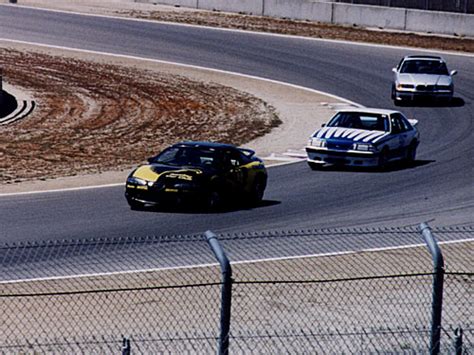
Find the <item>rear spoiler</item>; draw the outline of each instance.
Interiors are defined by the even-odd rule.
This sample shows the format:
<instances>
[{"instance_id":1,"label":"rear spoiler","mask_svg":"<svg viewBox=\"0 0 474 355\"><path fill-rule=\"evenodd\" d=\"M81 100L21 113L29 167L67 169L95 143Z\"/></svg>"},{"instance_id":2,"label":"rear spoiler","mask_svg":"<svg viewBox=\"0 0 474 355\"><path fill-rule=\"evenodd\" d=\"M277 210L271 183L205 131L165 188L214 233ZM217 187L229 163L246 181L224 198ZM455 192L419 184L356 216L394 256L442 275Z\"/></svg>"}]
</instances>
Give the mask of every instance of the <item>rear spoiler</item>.
<instances>
[{"instance_id":1,"label":"rear spoiler","mask_svg":"<svg viewBox=\"0 0 474 355\"><path fill-rule=\"evenodd\" d=\"M251 157L255 155L255 151L251 150L252 149L242 148L238 148L240 151L248 157L250 158Z\"/></svg>"}]
</instances>

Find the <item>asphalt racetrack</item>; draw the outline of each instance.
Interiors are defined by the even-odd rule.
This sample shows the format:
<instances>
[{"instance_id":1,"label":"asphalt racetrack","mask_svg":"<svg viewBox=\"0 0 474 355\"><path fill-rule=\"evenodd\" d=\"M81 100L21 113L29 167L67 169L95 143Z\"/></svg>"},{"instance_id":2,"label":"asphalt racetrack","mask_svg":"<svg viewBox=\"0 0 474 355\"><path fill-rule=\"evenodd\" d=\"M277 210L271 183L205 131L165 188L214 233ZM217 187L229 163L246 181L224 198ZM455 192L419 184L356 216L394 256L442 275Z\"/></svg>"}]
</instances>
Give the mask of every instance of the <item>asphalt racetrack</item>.
<instances>
[{"instance_id":1,"label":"asphalt racetrack","mask_svg":"<svg viewBox=\"0 0 474 355\"><path fill-rule=\"evenodd\" d=\"M432 226L474 225L473 151L474 56L443 53L450 69L456 69L460 72L455 78L455 104L449 107L413 106L399 108L411 118L418 119L421 139L416 166L410 168L396 167L386 172L343 170L311 171L304 162L271 168L264 203L258 208L210 214L145 211L131 211L123 197L124 187L118 187L0 197L0 243L98 237L192 234L210 229L217 233L286 229L368 226L403 226L429 221ZM391 70L404 55L422 53L416 50L304 39L194 27L134 21L59 13L9 6L0 6L0 38L165 60L242 73L286 82L320 90L343 97L369 107L394 108L390 95Z\"/></svg>"}]
</instances>

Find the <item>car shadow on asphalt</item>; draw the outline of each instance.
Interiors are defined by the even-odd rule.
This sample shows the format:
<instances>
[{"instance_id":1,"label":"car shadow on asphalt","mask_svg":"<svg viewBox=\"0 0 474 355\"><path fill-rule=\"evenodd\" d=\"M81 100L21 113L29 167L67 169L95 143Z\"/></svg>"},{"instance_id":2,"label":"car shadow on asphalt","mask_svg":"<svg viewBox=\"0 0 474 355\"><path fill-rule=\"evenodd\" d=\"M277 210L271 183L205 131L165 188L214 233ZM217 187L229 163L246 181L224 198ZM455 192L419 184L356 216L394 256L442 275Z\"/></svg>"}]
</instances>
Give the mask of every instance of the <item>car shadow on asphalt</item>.
<instances>
[{"instance_id":1,"label":"car shadow on asphalt","mask_svg":"<svg viewBox=\"0 0 474 355\"><path fill-rule=\"evenodd\" d=\"M247 210L252 210L261 208L270 207L276 205L281 204L281 201L271 200L262 200L256 205L251 206L247 204L242 203L232 204L234 205L228 204L216 209L210 210L200 206L158 206L147 206L134 210L137 211L146 212L163 213L186 214L203 214L207 215L212 214L217 214L228 213Z\"/></svg>"},{"instance_id":2,"label":"car shadow on asphalt","mask_svg":"<svg viewBox=\"0 0 474 355\"><path fill-rule=\"evenodd\" d=\"M394 162L383 168L377 167L363 167L341 166L337 165L325 166L318 171L348 172L365 173L385 173L406 170L413 169L430 164L435 162L435 160L416 160L411 163L401 162Z\"/></svg>"},{"instance_id":3,"label":"car shadow on asphalt","mask_svg":"<svg viewBox=\"0 0 474 355\"><path fill-rule=\"evenodd\" d=\"M424 99L426 100L421 99L410 101L396 102L396 106L401 107L463 107L465 104L465 100L459 97L454 97L450 100L434 100Z\"/></svg>"}]
</instances>

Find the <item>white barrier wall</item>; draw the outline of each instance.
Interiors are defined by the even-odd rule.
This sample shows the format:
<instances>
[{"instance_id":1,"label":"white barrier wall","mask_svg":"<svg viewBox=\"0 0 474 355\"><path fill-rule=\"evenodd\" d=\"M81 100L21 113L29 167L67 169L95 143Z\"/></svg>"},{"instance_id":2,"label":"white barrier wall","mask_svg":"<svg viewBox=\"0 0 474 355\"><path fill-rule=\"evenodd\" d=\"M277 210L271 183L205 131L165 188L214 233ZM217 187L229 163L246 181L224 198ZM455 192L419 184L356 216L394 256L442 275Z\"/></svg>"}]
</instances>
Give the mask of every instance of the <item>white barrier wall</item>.
<instances>
[{"instance_id":1,"label":"white barrier wall","mask_svg":"<svg viewBox=\"0 0 474 355\"><path fill-rule=\"evenodd\" d=\"M328 2L314 2L306 1L284 0L264 0L264 10L263 15L268 16L275 17L296 19L330 23L332 22L332 4Z\"/></svg>"},{"instance_id":2,"label":"white barrier wall","mask_svg":"<svg viewBox=\"0 0 474 355\"><path fill-rule=\"evenodd\" d=\"M429 11L413 10L407 11L406 28L411 31L424 32L453 35L454 34L474 37L474 15Z\"/></svg>"},{"instance_id":3,"label":"white barrier wall","mask_svg":"<svg viewBox=\"0 0 474 355\"><path fill-rule=\"evenodd\" d=\"M406 9L363 5L354 5L342 3L333 3L333 23L340 24L346 24L351 25L355 24L359 26L370 27L387 28L401 30L405 30L405 23Z\"/></svg>"},{"instance_id":4,"label":"white barrier wall","mask_svg":"<svg viewBox=\"0 0 474 355\"><path fill-rule=\"evenodd\" d=\"M198 8L198 1L200 0L131 0L132 2L141 3L146 3L161 4L175 6L179 6L191 8Z\"/></svg>"},{"instance_id":5,"label":"white barrier wall","mask_svg":"<svg viewBox=\"0 0 474 355\"><path fill-rule=\"evenodd\" d=\"M246 14L261 15L263 11L263 4L264 0L230 0L226 1L220 0L198 0L198 6L200 9L215 10L230 12L244 13Z\"/></svg>"},{"instance_id":6,"label":"white barrier wall","mask_svg":"<svg viewBox=\"0 0 474 355\"><path fill-rule=\"evenodd\" d=\"M260 15L301 20L308 20L328 23L411 31L474 37L474 14L464 14L407 9L376 6L346 4L327 1L295 0L132 0L136 2L142 2L181 6L185 7Z\"/></svg>"}]
</instances>

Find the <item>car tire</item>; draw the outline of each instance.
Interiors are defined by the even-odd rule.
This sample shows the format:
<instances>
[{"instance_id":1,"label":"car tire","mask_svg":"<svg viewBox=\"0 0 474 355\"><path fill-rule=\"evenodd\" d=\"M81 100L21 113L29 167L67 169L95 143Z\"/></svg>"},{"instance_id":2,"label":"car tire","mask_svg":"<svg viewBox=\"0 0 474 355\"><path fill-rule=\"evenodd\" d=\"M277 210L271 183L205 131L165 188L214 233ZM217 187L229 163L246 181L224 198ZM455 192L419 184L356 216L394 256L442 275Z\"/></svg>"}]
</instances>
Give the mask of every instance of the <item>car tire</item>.
<instances>
[{"instance_id":1,"label":"car tire","mask_svg":"<svg viewBox=\"0 0 474 355\"><path fill-rule=\"evenodd\" d=\"M379 156L378 161L378 166L379 170L384 171L386 170L389 162L389 149L385 147L386 148L383 148Z\"/></svg>"},{"instance_id":2,"label":"car tire","mask_svg":"<svg viewBox=\"0 0 474 355\"><path fill-rule=\"evenodd\" d=\"M416 141L414 141L406 148L405 155L405 161L407 165L412 165L416 159L417 144Z\"/></svg>"},{"instance_id":3,"label":"car tire","mask_svg":"<svg viewBox=\"0 0 474 355\"><path fill-rule=\"evenodd\" d=\"M396 101L396 92L395 87L396 86L392 85L391 92L391 98L395 103Z\"/></svg>"},{"instance_id":4,"label":"car tire","mask_svg":"<svg viewBox=\"0 0 474 355\"><path fill-rule=\"evenodd\" d=\"M140 202L136 201L132 199L127 199L127 201L129 205L131 210L142 210L144 208L144 204Z\"/></svg>"},{"instance_id":5,"label":"car tire","mask_svg":"<svg viewBox=\"0 0 474 355\"><path fill-rule=\"evenodd\" d=\"M252 205L257 205L263 200L264 192L266 187L266 183L264 179L261 177L257 177L252 187L251 195L250 197L250 201Z\"/></svg>"},{"instance_id":6,"label":"car tire","mask_svg":"<svg viewBox=\"0 0 474 355\"><path fill-rule=\"evenodd\" d=\"M323 164L314 163L312 162L308 162L308 166L312 169L311 170L315 171L322 170L323 166Z\"/></svg>"},{"instance_id":7,"label":"car tire","mask_svg":"<svg viewBox=\"0 0 474 355\"><path fill-rule=\"evenodd\" d=\"M221 193L218 190L214 189L209 192L206 198L206 208L211 211L215 211L222 207L222 203L223 205L222 197Z\"/></svg>"}]
</instances>

